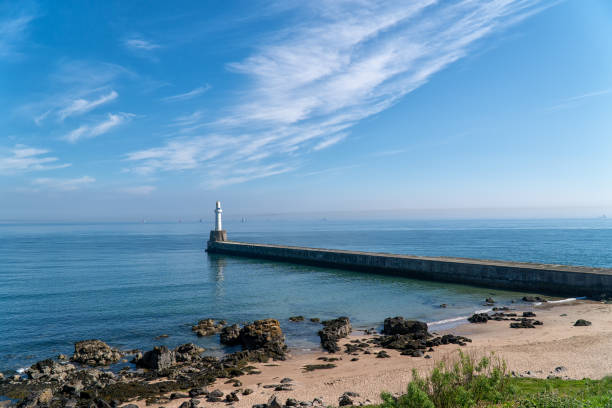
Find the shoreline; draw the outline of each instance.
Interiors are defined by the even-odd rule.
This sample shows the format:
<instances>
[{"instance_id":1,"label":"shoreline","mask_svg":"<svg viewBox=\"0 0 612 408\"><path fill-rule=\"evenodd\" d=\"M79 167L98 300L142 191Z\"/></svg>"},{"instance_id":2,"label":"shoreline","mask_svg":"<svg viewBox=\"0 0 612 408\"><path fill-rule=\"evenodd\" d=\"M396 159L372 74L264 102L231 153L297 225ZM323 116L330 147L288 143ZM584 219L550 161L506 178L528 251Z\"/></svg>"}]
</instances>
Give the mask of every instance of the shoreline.
<instances>
[{"instance_id":1,"label":"shoreline","mask_svg":"<svg viewBox=\"0 0 612 408\"><path fill-rule=\"evenodd\" d=\"M510 305L512 310L500 309L508 312L533 311L544 324L531 328L510 328L508 316L501 320L489 320L485 323L469 323L460 318L452 328L435 327L436 321L427 329L435 336L450 334L470 338L471 342L438 345L415 356L403 355L396 349L383 348L377 341L381 336L370 331L356 328L348 336L339 340L340 352L332 353L323 350L289 349L285 360L250 363L239 374L228 376L221 375L202 388L203 394L190 397L185 393L192 387L172 387L171 391L159 393L157 397L130 398L128 402L116 406L160 407L177 408L194 398L200 399L207 405L222 407L229 403L235 408L250 408L254 405L267 403L271 396L276 395L282 405L287 398L293 398L306 404L328 406L337 406L342 395L349 391L355 404L380 403L380 393L385 391L397 396L404 392L415 368L420 374L427 374L437 363L457 358L458 350L478 358L493 354L507 362L508 374L516 377L545 378L552 376L566 379L599 378L612 374L612 357L608 352L612 346L612 305L588 300L563 299L546 303L518 303ZM165 374L132 369L134 376L128 372L118 373L130 383L130 378L150 384L180 381L170 370ZM235 400L206 400L206 394L218 389L224 397L235 393ZM592 322L592 326L574 327L573 323L578 319L586 319ZM306 365L333 365L310 371L303 370ZM99 366L102 370L83 367L91 372L107 373L110 367ZM37 384L22 380L21 385L27 390ZM71 365L63 362L55 364L53 371ZM197 350L189 350L191 357L202 352ZM244 389L250 389L251 393L244 395ZM387 354L381 359L380 352Z\"/></svg>"},{"instance_id":2,"label":"shoreline","mask_svg":"<svg viewBox=\"0 0 612 408\"><path fill-rule=\"evenodd\" d=\"M230 404L236 408L249 408L257 404L264 404L275 394L282 405L287 398L294 398L299 401L321 400L323 405L337 406L340 396L347 392L360 394L353 398L355 405L381 402L379 393L386 391L397 396L404 392L414 369L423 375L440 362L455 359L459 350L477 357L493 354L506 361L509 374L519 377L542 378L553 376L565 379L602 378L612 373L612 357L607 352L612 346L612 305L588 300L576 300L562 303L533 305L532 309L545 324L534 329L510 329L507 321L490 321L485 324L463 323L450 330L435 331L440 334L450 333L468 337L473 341L462 347L452 344L436 347L434 351L427 353L431 358L405 356L394 350L385 349L391 358L377 358L376 354L381 348L373 348L371 354L354 356L341 352L333 354L322 351L299 353L292 352L287 360L252 364L261 374L236 377L243 385L235 387L219 379L206 388L210 391L219 390L227 394L239 389L250 388L255 392L247 396L239 395L240 400ZM179 398L157 404L146 404L144 400L133 401L139 407L156 407L177 408L190 398ZM306 372L302 369L305 365L323 363L319 358L342 358L333 362L337 367ZM291 378L292 391L277 391L265 385L277 385L284 378ZM342 347L354 340L368 340L374 336L354 333L339 342ZM574 327L573 322L579 318L585 318L593 322L591 327ZM226 402L205 402L208 406L226 407ZM357 356L358 361L350 361Z\"/></svg>"}]
</instances>

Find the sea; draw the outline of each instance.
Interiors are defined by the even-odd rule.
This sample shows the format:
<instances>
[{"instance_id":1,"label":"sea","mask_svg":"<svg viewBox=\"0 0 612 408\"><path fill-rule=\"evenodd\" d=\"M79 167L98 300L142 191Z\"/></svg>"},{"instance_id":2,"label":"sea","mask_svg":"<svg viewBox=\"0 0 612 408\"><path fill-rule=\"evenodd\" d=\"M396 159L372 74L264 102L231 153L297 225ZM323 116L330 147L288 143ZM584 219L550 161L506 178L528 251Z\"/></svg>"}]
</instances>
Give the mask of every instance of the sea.
<instances>
[{"instance_id":1,"label":"sea","mask_svg":"<svg viewBox=\"0 0 612 408\"><path fill-rule=\"evenodd\" d=\"M206 254L205 247L211 227L209 222L185 222L0 224L0 372L19 371L39 360L63 354L71 355L75 341L96 338L122 349L149 349L156 345L172 347L191 341L203 347L211 354L220 355L234 350L220 346L217 336L197 338L190 327L202 318L223 319L230 323L241 323L264 318L275 318L280 321L289 346L296 353L318 349L317 325L308 318L326 319L347 315L357 328L380 327L385 317L396 316L435 322L466 316L482 308L484 299L491 296L500 304L509 304L520 299L525 293L497 290L261 260ZM494 220L412 220L292 219L271 217L226 221L224 226L231 240L251 242L434 256L447 256L603 267L612 267L612 219ZM288 317L303 315L305 322L289 322Z\"/></svg>"}]
</instances>

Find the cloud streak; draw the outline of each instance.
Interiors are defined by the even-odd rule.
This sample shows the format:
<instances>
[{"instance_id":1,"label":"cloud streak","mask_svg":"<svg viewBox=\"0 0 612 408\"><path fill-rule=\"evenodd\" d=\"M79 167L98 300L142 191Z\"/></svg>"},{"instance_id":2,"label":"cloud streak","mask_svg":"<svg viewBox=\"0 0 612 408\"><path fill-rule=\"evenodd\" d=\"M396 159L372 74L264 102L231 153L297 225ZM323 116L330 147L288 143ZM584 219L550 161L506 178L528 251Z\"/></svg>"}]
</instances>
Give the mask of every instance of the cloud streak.
<instances>
[{"instance_id":1,"label":"cloud streak","mask_svg":"<svg viewBox=\"0 0 612 408\"><path fill-rule=\"evenodd\" d=\"M118 97L118 93L112 89L111 92L105 95L100 96L99 98L91 101L84 99L80 98L72 101L70 105L60 110L58 114L61 120L63 120L70 116L76 116L81 115L90 111L102 105L112 101Z\"/></svg>"},{"instance_id":2,"label":"cloud streak","mask_svg":"<svg viewBox=\"0 0 612 408\"><path fill-rule=\"evenodd\" d=\"M96 124L92 125L82 125L76 129L75 129L62 138L70 143L74 143L80 140L94 138L108 132L129 120L135 115L128 113L120 113L116 114L108 114L107 119Z\"/></svg>"},{"instance_id":3,"label":"cloud streak","mask_svg":"<svg viewBox=\"0 0 612 408\"><path fill-rule=\"evenodd\" d=\"M97 181L93 178L88 176L83 176L76 178L37 178L32 181L32 184L35 186L40 187L51 190L62 191L72 191L80 189L80 188L91 184Z\"/></svg>"},{"instance_id":4,"label":"cloud streak","mask_svg":"<svg viewBox=\"0 0 612 408\"><path fill-rule=\"evenodd\" d=\"M204 86L198 87L190 91L183 93L162 98L161 100L167 102L174 102L187 100L192 99L208 91L212 87L207 84Z\"/></svg>"},{"instance_id":5,"label":"cloud streak","mask_svg":"<svg viewBox=\"0 0 612 408\"><path fill-rule=\"evenodd\" d=\"M5 58L17 54L16 48L24 39L31 21L34 19L34 15L21 15L16 17L1 19L0 22L0 58Z\"/></svg>"},{"instance_id":6,"label":"cloud streak","mask_svg":"<svg viewBox=\"0 0 612 408\"><path fill-rule=\"evenodd\" d=\"M124 41L124 45L128 48L133 50L146 51L151 51L160 48L160 45L154 43L150 41L145 40L141 38L133 37L135 38L129 38Z\"/></svg>"},{"instance_id":7,"label":"cloud streak","mask_svg":"<svg viewBox=\"0 0 612 408\"><path fill-rule=\"evenodd\" d=\"M68 167L72 164L68 163L59 163L59 158L48 155L49 151L45 149L34 148L23 145L16 145L14 148L9 150L10 155L0 156L0 175L12 174L21 172L40 171L58 169Z\"/></svg>"},{"instance_id":8,"label":"cloud streak","mask_svg":"<svg viewBox=\"0 0 612 408\"><path fill-rule=\"evenodd\" d=\"M234 168L227 168L222 176L232 183L278 174L274 169L293 168L301 155L319 151L340 144L347 136L350 128L361 121L388 109L408 94L429 81L434 75L471 52L483 38L501 31L540 11L550 3L544 0L494 0L483 2L468 0L441 2L433 0L398 1L368 0L335 2L318 1L294 3L294 15L299 23L290 25L259 41L253 53L244 60L228 64L228 69L246 79L247 85L220 119L206 125L223 139L232 140L240 134L240 144L229 144L208 158L195 160L201 168L229 162L235 163ZM129 154L128 160L142 162L152 171L181 169L176 139L159 148ZM184 135L190 131L201 131L202 126L191 127L182 132L181 141L187 145L201 139L201 135L188 139ZM194 166L193 156L186 154L184 164ZM145 156L153 151L158 155L154 159ZM246 178L238 172L252 171ZM244 167L244 161L253 162L252 166Z\"/></svg>"}]
</instances>

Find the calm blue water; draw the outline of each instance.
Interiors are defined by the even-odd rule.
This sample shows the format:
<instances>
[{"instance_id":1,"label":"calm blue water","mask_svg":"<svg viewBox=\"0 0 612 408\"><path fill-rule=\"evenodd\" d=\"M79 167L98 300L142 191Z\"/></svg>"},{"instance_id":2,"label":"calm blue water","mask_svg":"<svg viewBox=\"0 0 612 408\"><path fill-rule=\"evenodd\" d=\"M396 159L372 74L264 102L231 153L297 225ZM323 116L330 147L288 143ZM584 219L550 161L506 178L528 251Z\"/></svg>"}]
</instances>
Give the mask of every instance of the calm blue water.
<instances>
[{"instance_id":1,"label":"calm blue water","mask_svg":"<svg viewBox=\"0 0 612 408\"><path fill-rule=\"evenodd\" d=\"M287 334L289 345L297 349L317 347L316 326L309 322L291 323L286 320L291 315L325 318L347 315L359 326L378 325L385 317L398 315L431 321L465 315L480 307L484 298L492 294L499 301L509 301L523 295L518 293L363 274L336 270L222 256L209 256L203 251L210 227L207 223L179 224L116 224L0 225L0 371L25 367L38 360L62 353L71 354L74 341L96 337L120 348L149 348L158 344L172 346L193 341L215 353L223 352L216 337L199 339L191 333L190 325L204 317L222 318L234 323L269 317L278 318ZM452 221L294 221L262 218L244 223L225 222L232 240L424 255L437 255L612 267L612 220ZM159 334L170 334L168 339L154 340ZM438 308L439 303L448 303L448 309Z\"/></svg>"}]
</instances>

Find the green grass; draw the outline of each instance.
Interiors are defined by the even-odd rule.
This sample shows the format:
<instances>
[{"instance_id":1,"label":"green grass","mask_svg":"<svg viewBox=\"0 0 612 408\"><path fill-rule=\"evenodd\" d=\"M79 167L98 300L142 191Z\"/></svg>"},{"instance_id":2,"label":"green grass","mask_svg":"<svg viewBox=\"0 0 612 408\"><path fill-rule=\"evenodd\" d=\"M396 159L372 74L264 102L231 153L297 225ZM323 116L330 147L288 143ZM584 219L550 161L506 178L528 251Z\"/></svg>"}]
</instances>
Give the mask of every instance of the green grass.
<instances>
[{"instance_id":1,"label":"green grass","mask_svg":"<svg viewBox=\"0 0 612 408\"><path fill-rule=\"evenodd\" d=\"M505 362L493 355L477 360L461 352L455 361L438 364L427 377L421 377L413 370L413 379L409 384L405 394L397 398L385 392L381 396L384 402L376 408L536 408L612 408L612 376L599 380L576 380L515 378L508 375Z\"/></svg>"}]
</instances>

